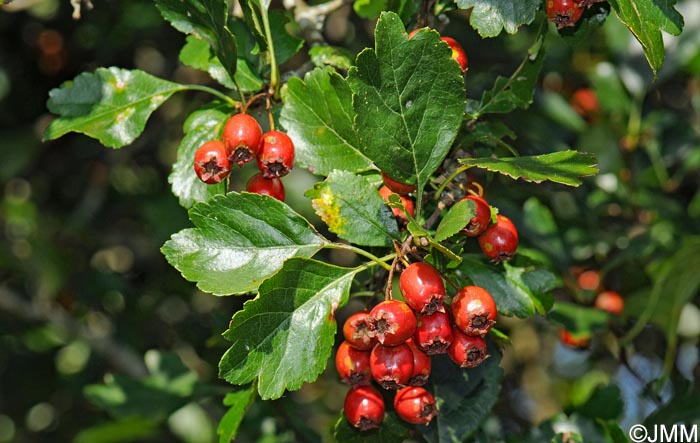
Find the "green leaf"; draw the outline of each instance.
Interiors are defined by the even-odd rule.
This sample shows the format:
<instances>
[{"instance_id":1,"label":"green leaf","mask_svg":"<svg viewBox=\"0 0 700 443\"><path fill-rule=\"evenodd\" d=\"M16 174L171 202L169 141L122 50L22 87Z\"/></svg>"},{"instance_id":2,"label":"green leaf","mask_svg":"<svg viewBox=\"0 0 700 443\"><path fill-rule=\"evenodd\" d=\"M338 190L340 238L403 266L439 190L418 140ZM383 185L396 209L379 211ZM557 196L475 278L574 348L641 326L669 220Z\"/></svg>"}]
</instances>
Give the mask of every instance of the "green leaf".
<instances>
[{"instance_id":1,"label":"green leaf","mask_svg":"<svg viewBox=\"0 0 700 443\"><path fill-rule=\"evenodd\" d=\"M475 205L473 201L469 200L461 200L452 206L448 212L444 216L437 228L435 236L435 240L439 242L443 241L460 232L470 221L475 215Z\"/></svg>"},{"instance_id":2,"label":"green leaf","mask_svg":"<svg viewBox=\"0 0 700 443\"><path fill-rule=\"evenodd\" d=\"M255 388L251 387L228 393L223 400L223 404L229 408L220 421L217 428L217 433L219 436L219 443L230 443L235 437L240 424L246 412L255 398Z\"/></svg>"},{"instance_id":3,"label":"green leaf","mask_svg":"<svg viewBox=\"0 0 700 443\"><path fill-rule=\"evenodd\" d=\"M208 72L210 76L222 85L230 89L234 89L236 87L230 76L216 56L212 54L209 44L205 41L198 38L193 35L189 35L179 55L179 60L184 64L191 67ZM244 59L239 59L237 63L237 69L235 75L235 79L244 92L258 91L262 88L263 82L259 75L253 71L248 61Z\"/></svg>"},{"instance_id":4,"label":"green leaf","mask_svg":"<svg viewBox=\"0 0 700 443\"><path fill-rule=\"evenodd\" d=\"M655 77L663 64L665 54L661 30L673 35L680 35L684 24L683 18L674 7L675 0L611 0L610 3L617 16L631 31L643 47L645 55Z\"/></svg>"},{"instance_id":5,"label":"green leaf","mask_svg":"<svg viewBox=\"0 0 700 443\"><path fill-rule=\"evenodd\" d=\"M334 168L357 172L365 171L371 168L371 161L361 153L361 143L353 125L354 111L352 107L352 93L344 78L329 68L318 68L306 74L303 81L296 77L289 78L283 97L284 105L279 119L295 143L296 160L298 164L309 169L315 174L328 175Z\"/></svg>"},{"instance_id":6,"label":"green leaf","mask_svg":"<svg viewBox=\"0 0 700 443\"><path fill-rule=\"evenodd\" d=\"M502 122L498 121L479 121L473 126L472 130L461 138L461 146L465 146L469 147L478 144L484 144L493 148L504 145L503 139L508 138L512 140L516 138L516 134Z\"/></svg>"},{"instance_id":7,"label":"green leaf","mask_svg":"<svg viewBox=\"0 0 700 443\"><path fill-rule=\"evenodd\" d=\"M438 32L423 30L409 40L399 16L394 13L386 12L381 14L375 29L375 49L367 48L358 55L355 67L351 68L348 74L348 82L354 94L355 125L362 142L364 154L374 162L377 167L398 181L411 184L417 182L417 207L421 208L422 190L433 172L439 167L456 136L463 119L465 102L464 82L460 68L451 58L451 51L445 43L440 41Z\"/></svg>"},{"instance_id":8,"label":"green leaf","mask_svg":"<svg viewBox=\"0 0 700 443\"><path fill-rule=\"evenodd\" d=\"M357 15L363 18L368 19L373 19L378 17L382 11L386 10L388 5L388 0L354 0L353 4L353 8Z\"/></svg>"},{"instance_id":9,"label":"green leaf","mask_svg":"<svg viewBox=\"0 0 700 443\"><path fill-rule=\"evenodd\" d=\"M236 38L228 27L228 5L226 0L156 0L156 5L164 18L171 23L173 27L182 32L188 34L194 33L207 41L224 68L231 78L235 75L237 64L237 49Z\"/></svg>"},{"instance_id":10,"label":"green leaf","mask_svg":"<svg viewBox=\"0 0 700 443\"><path fill-rule=\"evenodd\" d=\"M543 34L540 34L535 43L529 48L527 56L513 74L508 78L498 76L492 89L484 92L479 103L475 104L471 101L467 113L475 119L484 114L491 113L508 113L517 108L527 109L532 102L536 84L544 59Z\"/></svg>"},{"instance_id":11,"label":"green leaf","mask_svg":"<svg viewBox=\"0 0 700 443\"><path fill-rule=\"evenodd\" d=\"M670 426L681 423L689 426L697 422L698 417L700 417L700 404L698 401L700 394L700 390L696 385L694 389L679 393L675 396L665 405L658 408L648 417L644 421L645 426L656 425L665 425Z\"/></svg>"},{"instance_id":12,"label":"green leaf","mask_svg":"<svg viewBox=\"0 0 700 443\"><path fill-rule=\"evenodd\" d=\"M269 11L269 19L271 31L271 36L273 41L276 61L279 64L283 63L295 55L303 46L305 40L290 35L285 26L293 19L287 13L280 11Z\"/></svg>"},{"instance_id":13,"label":"green leaf","mask_svg":"<svg viewBox=\"0 0 700 443\"><path fill-rule=\"evenodd\" d=\"M549 318L553 321L559 323L564 326L566 330L572 333L576 336L587 335L596 330L600 330L607 327L610 316L607 312L597 309L583 306L567 302L557 301L549 314Z\"/></svg>"},{"instance_id":14,"label":"green leaf","mask_svg":"<svg viewBox=\"0 0 700 443\"><path fill-rule=\"evenodd\" d=\"M285 391L298 389L305 382L313 382L325 368L331 353L336 331L335 310L346 303L352 281L358 269L343 268L304 258L293 258L286 261L279 272L261 284L258 297L245 303L243 309L234 315L229 329L223 336L234 344L223 356L219 365L220 376L231 383L242 384L258 379L257 388L262 399L280 398Z\"/></svg>"},{"instance_id":15,"label":"green leaf","mask_svg":"<svg viewBox=\"0 0 700 443\"><path fill-rule=\"evenodd\" d=\"M592 419L607 420L613 421L618 419L622 413L624 408L624 403L621 396L621 392L619 387L611 384L597 387L588 400L582 405L576 408L577 413Z\"/></svg>"},{"instance_id":16,"label":"green leaf","mask_svg":"<svg viewBox=\"0 0 700 443\"><path fill-rule=\"evenodd\" d=\"M517 1L503 0L456 0L458 7L462 9L474 8L470 15L470 23L473 28L477 30L480 36L484 38L498 36L504 28L508 34L515 34L520 26L531 23L534 19L537 11L541 5L540 0L521 0Z\"/></svg>"},{"instance_id":17,"label":"green leaf","mask_svg":"<svg viewBox=\"0 0 700 443\"><path fill-rule=\"evenodd\" d=\"M305 195L312 199L312 206L316 212L328 226L330 231L342 238L352 243L365 246L390 246L392 238L399 239L398 225L392 212L375 188L366 178L347 171L336 170L330 173L327 179L323 182L316 184L314 188L308 191Z\"/></svg>"},{"instance_id":18,"label":"green leaf","mask_svg":"<svg viewBox=\"0 0 700 443\"><path fill-rule=\"evenodd\" d=\"M312 47L309 51L309 56L316 67L331 66L343 70L347 70L354 65L354 54L348 49L341 47L325 45L319 45Z\"/></svg>"},{"instance_id":19,"label":"green leaf","mask_svg":"<svg viewBox=\"0 0 700 443\"><path fill-rule=\"evenodd\" d=\"M82 430L73 438L72 443L125 443L135 441L140 441L155 440L159 431L159 427L158 423L139 417L131 417L120 420L101 423Z\"/></svg>"},{"instance_id":20,"label":"green leaf","mask_svg":"<svg viewBox=\"0 0 700 443\"><path fill-rule=\"evenodd\" d=\"M173 93L184 90L184 86L158 78L139 70L127 70L114 67L110 68L99 68L93 73L82 73L74 79L50 91L47 106L50 111L59 115L47 128L44 134L44 140L52 140L62 136L69 132L78 132L97 139L105 146L113 148L120 148L133 142L142 132L151 113L167 100Z\"/></svg>"},{"instance_id":21,"label":"green leaf","mask_svg":"<svg viewBox=\"0 0 700 443\"><path fill-rule=\"evenodd\" d=\"M163 353L156 351L148 351L145 358L150 375L142 379L136 379L126 376L118 375L110 376L104 384L87 386L84 391L85 395L93 404L105 410L114 418L123 419L130 417L138 417L156 422L164 420L170 414L190 401L198 385L197 375L185 366L177 355L173 353Z\"/></svg>"},{"instance_id":22,"label":"green leaf","mask_svg":"<svg viewBox=\"0 0 700 443\"><path fill-rule=\"evenodd\" d=\"M493 158L467 158L459 160L462 164L500 173L515 179L522 179L529 182L539 183L546 180L571 186L578 186L582 183L579 177L595 175L598 171L595 157L591 154L578 152L573 150L566 150L542 155L515 157Z\"/></svg>"},{"instance_id":23,"label":"green leaf","mask_svg":"<svg viewBox=\"0 0 700 443\"><path fill-rule=\"evenodd\" d=\"M629 441L626 434L620 427L619 423L616 421L608 421L598 420L598 422L603 428L607 436L610 437L610 443L628 443Z\"/></svg>"},{"instance_id":24,"label":"green leaf","mask_svg":"<svg viewBox=\"0 0 700 443\"><path fill-rule=\"evenodd\" d=\"M286 259L296 256L311 257L323 246L323 240L308 222L286 205L271 197L255 194L231 192L225 195L218 195L205 202L196 203L189 211L189 216L196 227L180 231L164 244L162 251L169 263L180 271L187 280L196 282L201 290L219 295L248 293L255 290L263 280L278 271Z\"/></svg>"},{"instance_id":25,"label":"green leaf","mask_svg":"<svg viewBox=\"0 0 700 443\"><path fill-rule=\"evenodd\" d=\"M556 279L550 272L542 270L529 270L504 263L505 274L499 267L484 263L474 255L464 255L459 269L476 285L483 287L491 294L496 302L499 313L508 316L515 316L525 318L532 315L536 312L543 313L547 312L552 306L552 296L547 293L554 288Z\"/></svg>"},{"instance_id":26,"label":"green leaf","mask_svg":"<svg viewBox=\"0 0 700 443\"><path fill-rule=\"evenodd\" d=\"M192 162L196 151L203 143L220 137L224 125L230 115L230 108L220 105L209 105L192 113L185 122L183 128L184 135L178 147L177 159L168 178L173 194L178 197L180 204L184 207L188 208L198 201L205 201L212 196L221 191L221 187L216 185L208 185L204 183L193 173Z\"/></svg>"},{"instance_id":27,"label":"green leaf","mask_svg":"<svg viewBox=\"0 0 700 443\"><path fill-rule=\"evenodd\" d=\"M351 426L343 414L338 419L334 427L333 437L335 442L340 443L403 443L409 439L412 434L411 429L407 423L401 420L394 413L390 413L385 415L384 419L379 427L366 431L361 431Z\"/></svg>"},{"instance_id":28,"label":"green leaf","mask_svg":"<svg viewBox=\"0 0 700 443\"><path fill-rule=\"evenodd\" d=\"M418 428L429 443L461 443L478 428L488 415L498 399L503 372L499 365L502 356L493 342L488 342L489 358L476 368L468 369L460 368L444 355L433 357L433 364L431 376L433 394L437 401L438 414L428 427L422 427Z\"/></svg>"}]
</instances>

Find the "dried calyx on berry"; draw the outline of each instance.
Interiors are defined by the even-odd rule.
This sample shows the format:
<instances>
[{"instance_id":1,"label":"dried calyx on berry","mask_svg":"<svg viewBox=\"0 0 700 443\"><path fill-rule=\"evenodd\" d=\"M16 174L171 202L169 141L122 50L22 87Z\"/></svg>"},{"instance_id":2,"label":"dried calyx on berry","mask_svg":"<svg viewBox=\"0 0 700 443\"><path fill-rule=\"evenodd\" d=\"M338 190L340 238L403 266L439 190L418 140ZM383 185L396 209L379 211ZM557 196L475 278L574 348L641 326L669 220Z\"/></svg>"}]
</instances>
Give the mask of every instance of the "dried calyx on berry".
<instances>
[{"instance_id":1,"label":"dried calyx on berry","mask_svg":"<svg viewBox=\"0 0 700 443\"><path fill-rule=\"evenodd\" d=\"M430 315L436 312L444 312L444 301L446 294L445 287L440 273L432 266L425 262L417 262L409 265L402 273L400 277L400 289L406 303L415 311L425 315Z\"/></svg>"},{"instance_id":2,"label":"dried calyx on berry","mask_svg":"<svg viewBox=\"0 0 700 443\"><path fill-rule=\"evenodd\" d=\"M354 427L362 431L365 431L376 428L380 425L383 420L385 407L383 398L378 390L370 386L360 386L349 391L346 395L344 403L344 413L349 423Z\"/></svg>"},{"instance_id":3,"label":"dried calyx on berry","mask_svg":"<svg viewBox=\"0 0 700 443\"><path fill-rule=\"evenodd\" d=\"M208 184L216 184L227 178L230 172L230 165L224 144L218 140L212 140L205 143L196 150L193 164L195 172L201 181Z\"/></svg>"},{"instance_id":4,"label":"dried calyx on berry","mask_svg":"<svg viewBox=\"0 0 700 443\"><path fill-rule=\"evenodd\" d=\"M557 27L559 29L570 26L574 26L580 19L584 9L581 5L579 0L546 0L546 10L549 20L553 22Z\"/></svg>"},{"instance_id":5,"label":"dried calyx on berry","mask_svg":"<svg viewBox=\"0 0 700 443\"><path fill-rule=\"evenodd\" d=\"M495 320L497 315L497 308L494 300L490 293L483 288L478 286L466 286L459 291L453 298L450 306L453 319L456 326L461 332L471 336L484 336L491 328L495 324Z\"/></svg>"},{"instance_id":6,"label":"dried calyx on berry","mask_svg":"<svg viewBox=\"0 0 700 443\"><path fill-rule=\"evenodd\" d=\"M426 354L431 355L442 354L446 353L453 340L452 324L448 313L444 312L435 312L434 314L428 315L419 315L417 319L418 321L416 331L414 336L416 343Z\"/></svg>"},{"instance_id":7,"label":"dried calyx on berry","mask_svg":"<svg viewBox=\"0 0 700 443\"><path fill-rule=\"evenodd\" d=\"M406 303L398 300L387 300L378 304L370 311L371 323L371 330L373 334L380 343L386 346L394 346L402 344L415 333L416 325L416 318L414 313Z\"/></svg>"},{"instance_id":8,"label":"dried calyx on berry","mask_svg":"<svg viewBox=\"0 0 700 443\"><path fill-rule=\"evenodd\" d=\"M427 424L436 416L438 412L435 399L427 390L421 387L405 387L398 391L394 400L394 406L395 410L401 419L410 423L417 424Z\"/></svg>"},{"instance_id":9,"label":"dried calyx on berry","mask_svg":"<svg viewBox=\"0 0 700 443\"><path fill-rule=\"evenodd\" d=\"M448 349L448 355L458 366L465 368L472 368L478 366L488 357L487 350L487 344L483 337L477 336L469 336L455 329L453 337L453 341L451 345Z\"/></svg>"},{"instance_id":10,"label":"dried calyx on berry","mask_svg":"<svg viewBox=\"0 0 700 443\"><path fill-rule=\"evenodd\" d=\"M369 312L363 311L351 315L345 322L343 326L343 334L346 342L347 342L353 347L359 350L371 350L377 342L373 330L373 319L370 317Z\"/></svg>"},{"instance_id":11,"label":"dried calyx on berry","mask_svg":"<svg viewBox=\"0 0 700 443\"><path fill-rule=\"evenodd\" d=\"M378 344L373 348L370 354L370 368L373 379L385 389L397 389L408 384L413 374L414 364L414 357L411 348L405 343L395 346L386 346Z\"/></svg>"},{"instance_id":12,"label":"dried calyx on berry","mask_svg":"<svg viewBox=\"0 0 700 443\"><path fill-rule=\"evenodd\" d=\"M293 169L295 154L294 144L287 134L279 131L270 131L262 135L262 144L258 154L257 163L260 170L263 174L265 178L278 178L287 175Z\"/></svg>"},{"instance_id":13,"label":"dried calyx on berry","mask_svg":"<svg viewBox=\"0 0 700 443\"><path fill-rule=\"evenodd\" d=\"M509 260L513 257L517 249L519 239L517 230L510 219L498 213L496 222L485 230L478 238L479 245L482 251L492 262L499 263Z\"/></svg>"},{"instance_id":14,"label":"dried calyx on berry","mask_svg":"<svg viewBox=\"0 0 700 443\"><path fill-rule=\"evenodd\" d=\"M370 351L366 351L358 350L350 346L348 342L343 342L338 349L335 361L337 370L342 382L352 385L353 387L370 384L371 380L370 361Z\"/></svg>"}]
</instances>

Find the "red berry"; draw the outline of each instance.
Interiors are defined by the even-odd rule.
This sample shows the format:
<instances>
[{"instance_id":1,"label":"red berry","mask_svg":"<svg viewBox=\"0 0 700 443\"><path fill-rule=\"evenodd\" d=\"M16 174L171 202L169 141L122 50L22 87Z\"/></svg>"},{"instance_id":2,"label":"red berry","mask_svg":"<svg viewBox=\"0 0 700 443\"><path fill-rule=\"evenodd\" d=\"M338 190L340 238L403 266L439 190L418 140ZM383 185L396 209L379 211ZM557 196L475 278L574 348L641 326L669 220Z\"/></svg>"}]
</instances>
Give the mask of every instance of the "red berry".
<instances>
[{"instance_id":1,"label":"red berry","mask_svg":"<svg viewBox=\"0 0 700 443\"><path fill-rule=\"evenodd\" d=\"M417 262L409 265L402 273L400 277L400 289L407 304L414 310L422 314L430 315L438 311L444 311L444 301L446 293L444 284L439 272L432 266L425 262Z\"/></svg>"},{"instance_id":2,"label":"red berry","mask_svg":"<svg viewBox=\"0 0 700 443\"><path fill-rule=\"evenodd\" d=\"M279 131L270 131L262 135L262 142L257 161L260 170L266 178L282 177L287 174L293 168L295 153L294 146L292 141L287 134Z\"/></svg>"},{"instance_id":3,"label":"red berry","mask_svg":"<svg viewBox=\"0 0 700 443\"><path fill-rule=\"evenodd\" d=\"M408 37L409 39L411 38L422 29L426 29L424 28L416 28L414 29L408 33Z\"/></svg>"},{"instance_id":4,"label":"red berry","mask_svg":"<svg viewBox=\"0 0 700 443\"><path fill-rule=\"evenodd\" d=\"M487 350L487 346L484 338L477 336L476 337L467 335L457 330L453 330L453 342L448 349L448 355L455 363L464 368L472 368L477 366L483 362L488 357Z\"/></svg>"},{"instance_id":5,"label":"red berry","mask_svg":"<svg viewBox=\"0 0 700 443\"><path fill-rule=\"evenodd\" d=\"M211 184L215 184L220 182L229 176L230 170L230 165L224 144L218 140L215 140L206 142L196 150L194 158L194 169L197 175L204 183Z\"/></svg>"},{"instance_id":6,"label":"red berry","mask_svg":"<svg viewBox=\"0 0 700 443\"><path fill-rule=\"evenodd\" d=\"M384 401L379 391L371 386L360 386L349 391L346 395L344 406L344 413L347 419L352 426L362 431L377 428L382 421L384 416Z\"/></svg>"},{"instance_id":7,"label":"red berry","mask_svg":"<svg viewBox=\"0 0 700 443\"><path fill-rule=\"evenodd\" d=\"M235 163L240 166L253 160L257 155L260 149L262 134L262 130L256 119L245 113L240 113L230 117L223 129L223 141L228 153L230 162Z\"/></svg>"},{"instance_id":8,"label":"red berry","mask_svg":"<svg viewBox=\"0 0 700 443\"><path fill-rule=\"evenodd\" d=\"M446 352L453 340L453 335L451 323L449 315L445 312L435 312L434 314L428 315L419 315L417 319L418 321L416 330L414 337L417 345L428 355L442 354Z\"/></svg>"},{"instance_id":9,"label":"red berry","mask_svg":"<svg viewBox=\"0 0 700 443\"><path fill-rule=\"evenodd\" d=\"M285 201L285 190L282 181L278 178L273 178L269 179L264 177L262 173L258 173L250 178L246 188L248 192L271 196L281 201Z\"/></svg>"},{"instance_id":10,"label":"red berry","mask_svg":"<svg viewBox=\"0 0 700 443\"><path fill-rule=\"evenodd\" d=\"M561 342L565 345L574 348L583 349L587 348L590 343L590 335L585 333L583 334L577 334L575 335L565 329L561 329L559 333Z\"/></svg>"},{"instance_id":11,"label":"red berry","mask_svg":"<svg viewBox=\"0 0 700 443\"><path fill-rule=\"evenodd\" d=\"M378 344L373 348L370 354L370 368L372 376L376 382L380 384L384 389L397 389L398 387L407 385L413 373L414 363L414 357L410 346L404 343L397 346L385 346Z\"/></svg>"},{"instance_id":12,"label":"red berry","mask_svg":"<svg viewBox=\"0 0 700 443\"><path fill-rule=\"evenodd\" d=\"M355 387L362 385L370 384L371 380L370 361L370 351L363 351L355 349L350 346L348 342L343 342L337 350L335 362L338 373L342 381Z\"/></svg>"},{"instance_id":13,"label":"red berry","mask_svg":"<svg viewBox=\"0 0 700 443\"><path fill-rule=\"evenodd\" d=\"M462 200L470 200L474 202L475 206L475 213L474 217L470 219L466 227L461 232L470 237L476 237L485 231L489 226L491 219L491 210L489 204L481 197L473 195L469 195Z\"/></svg>"},{"instance_id":14,"label":"red berry","mask_svg":"<svg viewBox=\"0 0 700 443\"><path fill-rule=\"evenodd\" d=\"M405 342L411 349L413 356L413 371L407 385L416 386L423 386L427 381L432 369L431 362L431 358L417 346L413 339L409 339Z\"/></svg>"},{"instance_id":15,"label":"red berry","mask_svg":"<svg viewBox=\"0 0 700 443\"><path fill-rule=\"evenodd\" d=\"M484 336L495 323L497 312L497 308L494 300L490 293L483 288L478 286L465 286L453 298L451 304L451 311L454 322L457 328L462 332L471 336Z\"/></svg>"},{"instance_id":16,"label":"red berry","mask_svg":"<svg viewBox=\"0 0 700 443\"><path fill-rule=\"evenodd\" d=\"M407 196L401 195L391 191L387 186L381 186L378 191L380 195L388 204L389 200L389 196L393 194L399 195L401 201L404 207L409 214L413 217L415 213L413 200ZM398 208L391 208L393 214L402 228L408 224L408 220L405 215L402 209Z\"/></svg>"},{"instance_id":17,"label":"red berry","mask_svg":"<svg viewBox=\"0 0 700 443\"><path fill-rule=\"evenodd\" d=\"M394 401L394 408L401 419L410 423L417 424L428 424L437 413L436 401L432 395L428 391L421 387L406 387L399 390L396 395Z\"/></svg>"},{"instance_id":18,"label":"red berry","mask_svg":"<svg viewBox=\"0 0 700 443\"><path fill-rule=\"evenodd\" d=\"M557 28L560 29L569 26L574 26L578 21L580 19L584 9L580 4L580 0L546 0L546 9L549 20L556 24Z\"/></svg>"},{"instance_id":19,"label":"red berry","mask_svg":"<svg viewBox=\"0 0 700 443\"><path fill-rule=\"evenodd\" d=\"M577 276L577 282L579 286L582 290L591 291L596 291L600 284L600 275L598 271L594 270L588 270L581 273Z\"/></svg>"},{"instance_id":20,"label":"red berry","mask_svg":"<svg viewBox=\"0 0 700 443\"><path fill-rule=\"evenodd\" d=\"M571 98L570 103L571 107L580 115L585 118L593 118L599 111L599 105L597 97L594 91L588 88L582 88L575 91Z\"/></svg>"},{"instance_id":21,"label":"red berry","mask_svg":"<svg viewBox=\"0 0 700 443\"><path fill-rule=\"evenodd\" d=\"M406 303L396 300L387 300L376 305L370 312L370 316L372 319L372 330L375 336L380 343L386 346L395 346L403 343L414 334L416 327L416 319L415 315L411 309Z\"/></svg>"},{"instance_id":22,"label":"red berry","mask_svg":"<svg viewBox=\"0 0 700 443\"><path fill-rule=\"evenodd\" d=\"M497 263L503 262L511 259L515 253L518 246L518 232L511 220L499 213L496 223L488 227L478 239L482 251L492 262Z\"/></svg>"},{"instance_id":23,"label":"red berry","mask_svg":"<svg viewBox=\"0 0 700 443\"><path fill-rule=\"evenodd\" d=\"M624 301L621 295L614 291L605 291L598 294L593 305L597 308L608 312L614 315L621 315L624 309Z\"/></svg>"},{"instance_id":24,"label":"red berry","mask_svg":"<svg viewBox=\"0 0 700 443\"><path fill-rule=\"evenodd\" d=\"M441 39L442 41L446 42L452 51L452 58L458 63L464 73L468 69L468 59L466 53L462 47L457 41L450 37L443 36Z\"/></svg>"},{"instance_id":25,"label":"red berry","mask_svg":"<svg viewBox=\"0 0 700 443\"><path fill-rule=\"evenodd\" d=\"M410 185L399 182L389 177L386 173L382 172L381 174L383 181L384 185L392 191L401 195L407 195L416 190L416 185Z\"/></svg>"},{"instance_id":26,"label":"red berry","mask_svg":"<svg viewBox=\"0 0 700 443\"><path fill-rule=\"evenodd\" d=\"M371 350L377 342L377 341L372 330L373 320L369 315L369 312L363 311L351 315L345 322L343 326L343 334L346 341L354 348L360 350Z\"/></svg>"}]
</instances>

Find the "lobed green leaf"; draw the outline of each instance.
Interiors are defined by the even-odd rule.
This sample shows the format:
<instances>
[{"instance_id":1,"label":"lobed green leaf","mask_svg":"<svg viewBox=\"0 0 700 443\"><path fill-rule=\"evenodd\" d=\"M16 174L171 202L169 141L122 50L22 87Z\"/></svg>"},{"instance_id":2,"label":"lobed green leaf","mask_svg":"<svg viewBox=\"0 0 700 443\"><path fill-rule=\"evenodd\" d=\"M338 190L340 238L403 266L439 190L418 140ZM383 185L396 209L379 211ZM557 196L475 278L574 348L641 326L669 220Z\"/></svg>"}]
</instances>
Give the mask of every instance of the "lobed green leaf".
<instances>
[{"instance_id":1,"label":"lobed green leaf","mask_svg":"<svg viewBox=\"0 0 700 443\"><path fill-rule=\"evenodd\" d=\"M262 281L278 271L286 259L296 256L311 257L323 246L323 239L306 220L285 204L271 197L256 194L231 192L225 195L217 195L204 202L197 203L189 210L189 216L196 227L183 230L175 234L162 246L162 251L169 263L181 272L187 280L196 282L199 289L219 295L240 294L255 291Z\"/></svg>"},{"instance_id":2,"label":"lobed green leaf","mask_svg":"<svg viewBox=\"0 0 700 443\"><path fill-rule=\"evenodd\" d=\"M219 363L220 376L231 383L242 384L258 379L257 388L262 399L280 398L285 391L298 389L305 382L313 382L325 368L331 353L337 328L333 313L347 302L352 281L358 270L339 267L309 259L296 257L286 261L280 271L261 284L258 297L245 303L243 309L234 315L230 327L223 336L233 343Z\"/></svg>"},{"instance_id":3,"label":"lobed green leaf","mask_svg":"<svg viewBox=\"0 0 700 443\"><path fill-rule=\"evenodd\" d=\"M485 38L498 36L504 30L510 34L515 34L520 26L531 23L534 19L537 11L541 5L540 0L521 0L517 1L503 0L456 0L457 6L462 9L466 9L473 8L470 15L470 23L473 28L477 30L480 36Z\"/></svg>"}]
</instances>

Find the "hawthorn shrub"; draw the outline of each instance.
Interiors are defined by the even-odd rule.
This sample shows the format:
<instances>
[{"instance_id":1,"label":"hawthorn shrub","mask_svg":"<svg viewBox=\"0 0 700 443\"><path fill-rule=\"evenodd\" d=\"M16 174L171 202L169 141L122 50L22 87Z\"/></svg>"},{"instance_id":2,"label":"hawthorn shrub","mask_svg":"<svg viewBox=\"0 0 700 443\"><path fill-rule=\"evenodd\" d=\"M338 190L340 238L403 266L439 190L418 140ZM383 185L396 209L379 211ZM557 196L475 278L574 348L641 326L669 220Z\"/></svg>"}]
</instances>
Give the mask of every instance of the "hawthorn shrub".
<instances>
[{"instance_id":1,"label":"hawthorn shrub","mask_svg":"<svg viewBox=\"0 0 700 443\"><path fill-rule=\"evenodd\" d=\"M211 84L182 84L135 69L103 67L81 74L50 92L47 107L56 116L43 133L47 141L78 131L115 150L130 145L141 135L151 114L177 92L207 94L212 100L186 117L169 183L192 226L173 234L160 250L170 264L210 297L246 297L223 334L229 347L218 363L218 376L230 384L217 430L220 443L235 439L247 416L260 417L263 406L317 381L329 396L341 391L347 400L309 406L309 412L289 411L274 441L400 442L525 441L626 441L625 433L634 423L692 423L697 417L697 309L699 226L697 80L685 82L683 75L698 72L697 53L675 60L679 83L694 97L674 104L659 86L665 52L661 31L679 36L684 20L673 4L647 0L612 0L608 2L524 1L364 1L324 3L204 0L155 0L162 17L186 36L178 61L211 76ZM139 379L116 376L85 391L89 399L115 419L114 426L145 427L177 419L174 412L190 402L222 397L221 387L197 382L181 363L163 356L149 364L150 373ZM526 404L539 396L517 367L545 356L556 379L549 388L567 392L562 413L545 416ZM337 47L323 41L337 9L353 15L354 32L372 29L368 48L358 48L350 35ZM507 73L484 62L492 39L508 41L521 58ZM249 120L255 118L261 131L239 151L225 127L232 118ZM294 168L308 170L315 183L294 199L277 180ZM636 37L649 67L624 59L624 49L612 43ZM237 189L230 177L257 164L261 174L256 185ZM335 404L333 425L308 425L300 419ZM588 42L590 50L582 66L571 70L567 49ZM435 315L444 316L436 336L419 339L420 327ZM319 379L342 346L342 357L335 360L340 377ZM596 299L608 290L621 295L614 309ZM445 38L451 32L469 42L462 51ZM345 325L353 313L366 311L361 325ZM250 428L239 435L240 441L258 439ZM680 36L676 44L698 49ZM529 373L544 384L549 378ZM353 387L338 387L341 378Z\"/></svg>"}]
</instances>

